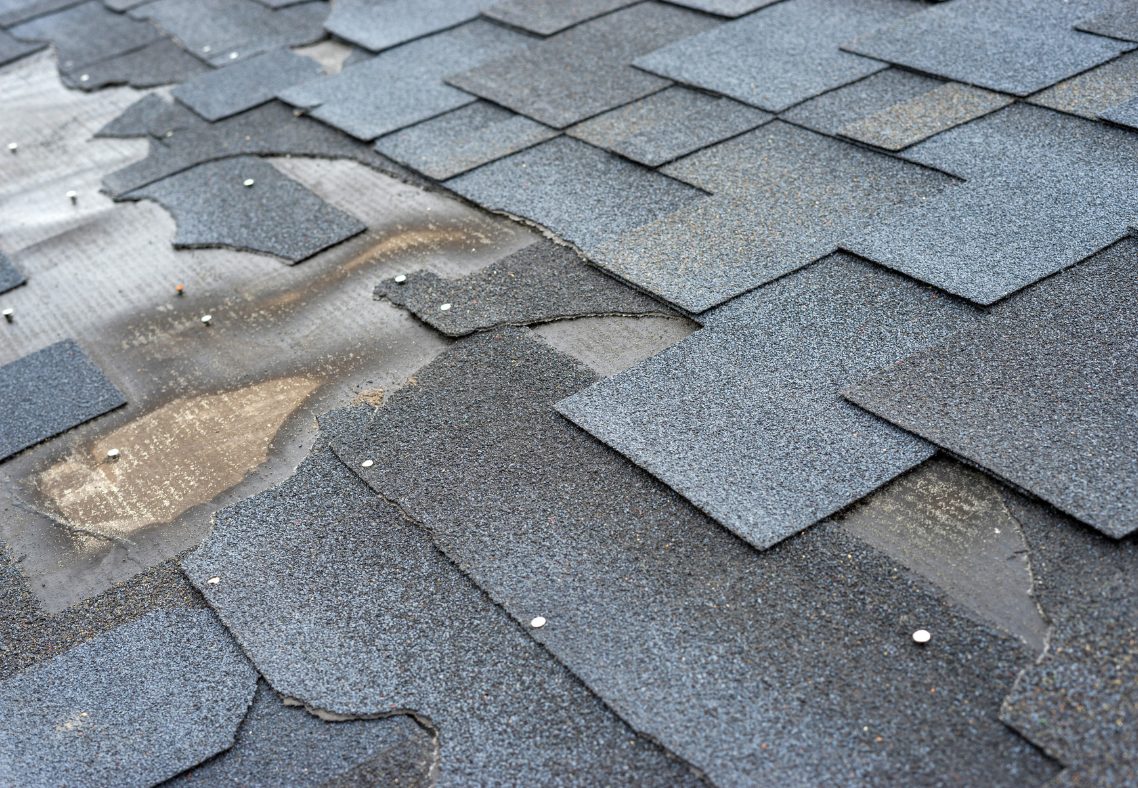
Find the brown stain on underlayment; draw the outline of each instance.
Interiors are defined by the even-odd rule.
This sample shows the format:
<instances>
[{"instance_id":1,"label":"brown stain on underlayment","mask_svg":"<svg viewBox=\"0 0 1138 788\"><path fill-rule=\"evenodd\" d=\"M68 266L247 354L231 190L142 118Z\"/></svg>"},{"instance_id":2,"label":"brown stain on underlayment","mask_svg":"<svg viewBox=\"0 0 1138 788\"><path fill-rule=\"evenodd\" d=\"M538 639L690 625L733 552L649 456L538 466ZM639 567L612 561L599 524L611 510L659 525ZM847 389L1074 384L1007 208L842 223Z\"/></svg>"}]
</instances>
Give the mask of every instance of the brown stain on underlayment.
<instances>
[{"instance_id":1,"label":"brown stain on underlayment","mask_svg":"<svg viewBox=\"0 0 1138 788\"><path fill-rule=\"evenodd\" d=\"M233 391L174 400L98 438L95 443L48 467L34 480L39 492L51 500L66 522L123 536L148 525L169 522L190 508L209 501L236 484L268 458L270 444L283 423L323 381L303 375L270 380ZM109 449L118 449L121 458L113 462L106 460Z\"/></svg>"}]
</instances>

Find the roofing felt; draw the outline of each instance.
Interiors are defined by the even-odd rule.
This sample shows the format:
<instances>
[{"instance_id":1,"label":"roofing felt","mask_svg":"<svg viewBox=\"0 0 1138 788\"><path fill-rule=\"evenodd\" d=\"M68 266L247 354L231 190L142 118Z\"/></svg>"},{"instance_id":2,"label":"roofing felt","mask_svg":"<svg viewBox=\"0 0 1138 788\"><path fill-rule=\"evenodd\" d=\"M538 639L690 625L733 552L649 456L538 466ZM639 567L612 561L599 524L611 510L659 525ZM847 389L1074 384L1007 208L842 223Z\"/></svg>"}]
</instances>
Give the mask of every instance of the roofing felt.
<instances>
[{"instance_id":1,"label":"roofing felt","mask_svg":"<svg viewBox=\"0 0 1138 788\"><path fill-rule=\"evenodd\" d=\"M859 34L922 8L912 0L786 0L698 36L693 36L635 60L635 66L676 81L714 91L767 110L776 112L885 68L883 63L838 50L839 45Z\"/></svg>"},{"instance_id":2,"label":"roofing felt","mask_svg":"<svg viewBox=\"0 0 1138 788\"><path fill-rule=\"evenodd\" d=\"M571 249L543 239L506 257L480 272L455 280L441 279L431 272L423 271L408 275L404 281L386 280L376 287L375 295L412 310L421 319L449 336L458 336L503 325L523 325L574 317L608 314L631 315L668 315L674 313L655 300L634 290L591 267Z\"/></svg>"},{"instance_id":3,"label":"roofing felt","mask_svg":"<svg viewBox=\"0 0 1138 788\"><path fill-rule=\"evenodd\" d=\"M1125 0L1117 0L1116 2L1103 4L1109 9L1095 17L1081 21L1074 26L1078 30L1133 42L1138 42L1138 8Z\"/></svg>"},{"instance_id":4,"label":"roofing felt","mask_svg":"<svg viewBox=\"0 0 1138 788\"><path fill-rule=\"evenodd\" d=\"M309 110L309 114L362 140L369 140L471 103L476 97L443 83L442 79L446 74L490 60L524 46L534 39L528 36L482 20L476 20L460 27L411 42L329 76L280 92L280 97L289 103Z\"/></svg>"},{"instance_id":5,"label":"roofing felt","mask_svg":"<svg viewBox=\"0 0 1138 788\"><path fill-rule=\"evenodd\" d=\"M846 50L943 77L1023 97L1111 59L1135 45L1078 32L1072 26L1101 8L1104 0L1071 0L1059 3L1048 0L957 0L925 10L893 24L893 20L881 20L890 26L877 31L862 30L842 47Z\"/></svg>"},{"instance_id":6,"label":"roofing felt","mask_svg":"<svg viewBox=\"0 0 1138 788\"><path fill-rule=\"evenodd\" d=\"M547 36L588 20L633 4L639 0L499 0L482 11L483 15L496 20L540 35Z\"/></svg>"},{"instance_id":7,"label":"roofing felt","mask_svg":"<svg viewBox=\"0 0 1138 788\"><path fill-rule=\"evenodd\" d=\"M655 220L703 198L704 194L697 189L574 139L559 137L446 181L447 187L491 210L499 210L537 222L584 249L588 249L631 229Z\"/></svg>"},{"instance_id":8,"label":"roofing felt","mask_svg":"<svg viewBox=\"0 0 1138 788\"><path fill-rule=\"evenodd\" d=\"M2 411L0 422L0 460L125 404L125 398L88 357L74 340L68 339L29 354L0 367L0 400Z\"/></svg>"},{"instance_id":9,"label":"roofing felt","mask_svg":"<svg viewBox=\"0 0 1138 788\"><path fill-rule=\"evenodd\" d=\"M197 785L215 788L273 788L286 785L292 788L368 788L381 785L402 788L427 788L434 746L430 735L408 716L395 716L382 719L326 722L298 707L285 705L281 698L262 680L258 684L252 705L237 731L233 746L214 758L164 784L162 788L190 788Z\"/></svg>"},{"instance_id":10,"label":"roofing felt","mask_svg":"<svg viewBox=\"0 0 1138 788\"><path fill-rule=\"evenodd\" d=\"M138 50L82 67L73 72L61 74L61 80L68 88L92 91L111 85L129 84L133 87L142 88L177 83L209 71L208 65L190 55L169 38L162 38Z\"/></svg>"},{"instance_id":11,"label":"roofing felt","mask_svg":"<svg viewBox=\"0 0 1138 788\"><path fill-rule=\"evenodd\" d=\"M26 281L26 277L22 273L3 252L0 252L0 293L6 292L22 284Z\"/></svg>"},{"instance_id":12,"label":"roofing felt","mask_svg":"<svg viewBox=\"0 0 1138 788\"><path fill-rule=\"evenodd\" d=\"M59 11L68 7L77 5L86 0L0 0L0 27L11 27L34 18Z\"/></svg>"},{"instance_id":13,"label":"roofing felt","mask_svg":"<svg viewBox=\"0 0 1138 788\"><path fill-rule=\"evenodd\" d=\"M835 136L840 129L888 108L926 94L945 84L943 81L896 68L888 68L855 82L806 101L779 115L779 118L824 134Z\"/></svg>"},{"instance_id":14,"label":"roofing felt","mask_svg":"<svg viewBox=\"0 0 1138 788\"><path fill-rule=\"evenodd\" d=\"M1098 118L1099 114L1138 95L1138 52L1130 52L1118 58L1056 85L1027 99L1032 103L1081 116L1093 120Z\"/></svg>"},{"instance_id":15,"label":"roofing felt","mask_svg":"<svg viewBox=\"0 0 1138 788\"><path fill-rule=\"evenodd\" d=\"M867 149L775 121L756 130L694 154L664 168L660 171L715 195L625 232L585 244L591 260L608 271L693 313L699 313L823 257L879 217L921 207L952 183L943 175Z\"/></svg>"},{"instance_id":16,"label":"roofing felt","mask_svg":"<svg viewBox=\"0 0 1138 788\"><path fill-rule=\"evenodd\" d=\"M1053 766L996 722L999 703L1024 658L1012 642L960 616L877 552L832 525L820 526L761 555L711 522L662 484L558 417L551 404L598 379L593 373L521 329L509 328L461 339L416 375L416 383L393 394L374 416L364 411L332 430L334 448L374 489L427 529L437 544L524 627L537 615L548 623L529 632L635 728L700 768L717 786L920 785L1024 785L1053 774ZM910 632L921 625L936 633L928 651L913 646Z\"/></svg>"},{"instance_id":17,"label":"roofing felt","mask_svg":"<svg viewBox=\"0 0 1138 788\"><path fill-rule=\"evenodd\" d=\"M1128 238L1098 256L1050 278L997 306L985 321L937 347L910 357L843 391L846 398L1025 489L1110 536L1121 537L1138 529L1138 426L1134 417L1138 404L1134 383L1138 370L1133 348L1138 346L1138 242Z\"/></svg>"},{"instance_id":18,"label":"roofing felt","mask_svg":"<svg viewBox=\"0 0 1138 788\"><path fill-rule=\"evenodd\" d=\"M438 785L596 785L697 786L685 767L635 735L441 554L422 530L374 493L324 445L314 450L288 482L218 513L212 535L183 566L275 690L320 710L350 715L414 712L439 731Z\"/></svg>"},{"instance_id":19,"label":"roofing felt","mask_svg":"<svg viewBox=\"0 0 1138 788\"><path fill-rule=\"evenodd\" d=\"M339 0L325 24L327 30L337 36L373 52L377 52L474 20L494 0L357 0Z\"/></svg>"},{"instance_id":20,"label":"roofing felt","mask_svg":"<svg viewBox=\"0 0 1138 788\"><path fill-rule=\"evenodd\" d=\"M0 30L0 66L16 60L44 48L47 43L27 42L18 40L4 30Z\"/></svg>"},{"instance_id":21,"label":"roofing felt","mask_svg":"<svg viewBox=\"0 0 1138 788\"><path fill-rule=\"evenodd\" d=\"M666 88L670 82L632 67L633 60L673 41L686 38L720 24L716 19L656 2L645 2L583 23L523 50L469 69L454 68L446 82L559 129Z\"/></svg>"},{"instance_id":22,"label":"roofing felt","mask_svg":"<svg viewBox=\"0 0 1138 788\"><path fill-rule=\"evenodd\" d=\"M559 132L527 118L483 101L476 102L380 138L376 143L376 150L405 165L437 180L444 180L556 136Z\"/></svg>"},{"instance_id":23,"label":"roofing felt","mask_svg":"<svg viewBox=\"0 0 1138 788\"><path fill-rule=\"evenodd\" d=\"M123 195L124 200L153 199L171 212L177 223L177 232L172 242L175 248L221 247L273 254L294 264L366 230L366 225L356 218L337 209L260 158L243 155L205 163Z\"/></svg>"},{"instance_id":24,"label":"roofing felt","mask_svg":"<svg viewBox=\"0 0 1138 788\"><path fill-rule=\"evenodd\" d=\"M772 119L773 115L723 97L719 97L677 86L673 86L628 105L610 111L567 129L567 133L593 145L607 149L647 166L655 167L697 150L750 130Z\"/></svg>"},{"instance_id":25,"label":"roofing felt","mask_svg":"<svg viewBox=\"0 0 1138 788\"><path fill-rule=\"evenodd\" d=\"M79 5L23 23L10 29L11 35L24 40L51 41L58 56L58 64L61 72L68 73L84 67L140 48L161 38L160 32L150 25L110 11L98 0L90 0Z\"/></svg>"},{"instance_id":26,"label":"roofing felt","mask_svg":"<svg viewBox=\"0 0 1138 788\"><path fill-rule=\"evenodd\" d=\"M945 132L905 151L905 158L965 177L969 181L916 208L878 216L864 234L844 240L841 247L980 304L990 304L1025 286L1088 257L1123 236L1138 216L1138 140L1127 131L1019 103Z\"/></svg>"},{"instance_id":27,"label":"roofing felt","mask_svg":"<svg viewBox=\"0 0 1138 788\"><path fill-rule=\"evenodd\" d=\"M256 673L212 612L156 610L0 684L0 778L10 785L41 786L72 785L147 788L228 748L255 692Z\"/></svg>"},{"instance_id":28,"label":"roofing felt","mask_svg":"<svg viewBox=\"0 0 1138 788\"><path fill-rule=\"evenodd\" d=\"M202 74L174 88L170 94L207 120L214 121L236 114L272 100L280 90L310 81L324 75L322 67L310 58L295 54L286 49L279 49L245 60L227 68Z\"/></svg>"}]
</instances>

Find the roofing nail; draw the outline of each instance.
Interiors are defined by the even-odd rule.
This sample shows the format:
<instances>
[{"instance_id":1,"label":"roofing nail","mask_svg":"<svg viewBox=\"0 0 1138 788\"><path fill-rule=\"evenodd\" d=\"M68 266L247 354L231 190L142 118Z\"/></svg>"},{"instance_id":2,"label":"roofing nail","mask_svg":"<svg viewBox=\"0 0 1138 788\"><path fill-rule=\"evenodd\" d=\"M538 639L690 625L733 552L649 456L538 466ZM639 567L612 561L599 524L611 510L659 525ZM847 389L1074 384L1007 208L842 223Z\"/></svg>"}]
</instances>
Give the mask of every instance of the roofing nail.
<instances>
[{"instance_id":1,"label":"roofing nail","mask_svg":"<svg viewBox=\"0 0 1138 788\"><path fill-rule=\"evenodd\" d=\"M8 323L12 323L14 320L13 314L13 309L9 308L5 308L2 313L4 318Z\"/></svg>"},{"instance_id":2,"label":"roofing nail","mask_svg":"<svg viewBox=\"0 0 1138 788\"><path fill-rule=\"evenodd\" d=\"M207 53L211 51L212 47L208 45L202 47L202 51Z\"/></svg>"},{"instance_id":3,"label":"roofing nail","mask_svg":"<svg viewBox=\"0 0 1138 788\"><path fill-rule=\"evenodd\" d=\"M18 146L17 142L10 142L8 146L9 151L14 154L17 152Z\"/></svg>"},{"instance_id":4,"label":"roofing nail","mask_svg":"<svg viewBox=\"0 0 1138 788\"><path fill-rule=\"evenodd\" d=\"M530 623L532 628L540 628L544 626L547 622L546 618L538 616L533 618Z\"/></svg>"},{"instance_id":5,"label":"roofing nail","mask_svg":"<svg viewBox=\"0 0 1138 788\"><path fill-rule=\"evenodd\" d=\"M931 635L927 630L921 629L914 632L912 636L914 642L918 644L922 645L930 641Z\"/></svg>"},{"instance_id":6,"label":"roofing nail","mask_svg":"<svg viewBox=\"0 0 1138 788\"><path fill-rule=\"evenodd\" d=\"M68 191L66 195L69 198L73 205L77 203L77 192L73 191Z\"/></svg>"},{"instance_id":7,"label":"roofing nail","mask_svg":"<svg viewBox=\"0 0 1138 788\"><path fill-rule=\"evenodd\" d=\"M398 284L402 284L406 281L407 277L401 274L394 277L394 281Z\"/></svg>"},{"instance_id":8,"label":"roofing nail","mask_svg":"<svg viewBox=\"0 0 1138 788\"><path fill-rule=\"evenodd\" d=\"M373 461L369 459L370 460L366 460L361 463L361 467L368 468L373 466Z\"/></svg>"},{"instance_id":9,"label":"roofing nail","mask_svg":"<svg viewBox=\"0 0 1138 788\"><path fill-rule=\"evenodd\" d=\"M184 296L185 286L181 284L175 285L175 289L177 296Z\"/></svg>"},{"instance_id":10,"label":"roofing nail","mask_svg":"<svg viewBox=\"0 0 1138 788\"><path fill-rule=\"evenodd\" d=\"M440 310L443 311L448 311L450 310L452 305L449 303L445 303L440 306Z\"/></svg>"},{"instance_id":11,"label":"roofing nail","mask_svg":"<svg viewBox=\"0 0 1138 788\"><path fill-rule=\"evenodd\" d=\"M237 52L231 52L229 56L229 59L235 59L239 56Z\"/></svg>"},{"instance_id":12,"label":"roofing nail","mask_svg":"<svg viewBox=\"0 0 1138 788\"><path fill-rule=\"evenodd\" d=\"M216 585L220 583L220 579L217 575L208 579L207 583L212 585Z\"/></svg>"},{"instance_id":13,"label":"roofing nail","mask_svg":"<svg viewBox=\"0 0 1138 788\"><path fill-rule=\"evenodd\" d=\"M211 325L212 317L209 313L201 317L201 322L206 326Z\"/></svg>"},{"instance_id":14,"label":"roofing nail","mask_svg":"<svg viewBox=\"0 0 1138 788\"><path fill-rule=\"evenodd\" d=\"M120 456L120 452L116 449L109 449L106 454L107 460L113 462L118 460Z\"/></svg>"},{"instance_id":15,"label":"roofing nail","mask_svg":"<svg viewBox=\"0 0 1138 788\"><path fill-rule=\"evenodd\" d=\"M252 179L247 179L242 183L246 187L252 187L254 184L254 180Z\"/></svg>"}]
</instances>

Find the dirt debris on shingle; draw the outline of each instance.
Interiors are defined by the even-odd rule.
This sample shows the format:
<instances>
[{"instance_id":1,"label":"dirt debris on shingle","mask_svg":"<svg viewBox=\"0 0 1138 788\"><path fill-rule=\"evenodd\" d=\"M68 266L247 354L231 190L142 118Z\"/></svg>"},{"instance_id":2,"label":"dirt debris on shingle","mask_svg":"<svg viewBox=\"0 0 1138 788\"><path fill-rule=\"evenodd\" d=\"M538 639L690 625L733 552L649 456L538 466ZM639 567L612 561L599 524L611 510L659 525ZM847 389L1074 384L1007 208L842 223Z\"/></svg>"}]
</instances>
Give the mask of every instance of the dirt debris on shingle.
<instances>
[{"instance_id":1,"label":"dirt debris on shingle","mask_svg":"<svg viewBox=\"0 0 1138 788\"><path fill-rule=\"evenodd\" d=\"M210 71L211 67L190 55L169 38L162 38L141 49L87 66L73 72L60 74L62 81L69 88L91 91L111 85L129 85L136 88L145 88L177 83Z\"/></svg>"},{"instance_id":2,"label":"dirt debris on shingle","mask_svg":"<svg viewBox=\"0 0 1138 788\"><path fill-rule=\"evenodd\" d=\"M983 323L842 391L849 400L1031 492L1116 539L1138 530L1138 397L1134 385L1138 372L1134 348L1138 346L1138 241L1127 238L1100 255L1056 275L998 305Z\"/></svg>"},{"instance_id":3,"label":"dirt debris on shingle","mask_svg":"<svg viewBox=\"0 0 1138 788\"><path fill-rule=\"evenodd\" d=\"M717 97L678 86L674 86L566 129L569 135L614 152L647 166L655 167L731 137L744 133L773 119L773 115L723 97Z\"/></svg>"},{"instance_id":4,"label":"dirt debris on shingle","mask_svg":"<svg viewBox=\"0 0 1138 788\"><path fill-rule=\"evenodd\" d=\"M374 489L427 529L440 548L525 627L539 615L548 623L528 631L633 726L704 771L714 785L872 786L964 784L1008 787L1036 784L1055 772L1050 762L996 721L1000 702L1026 658L1015 642L968 620L885 557L832 524L819 526L760 554L704 517L671 490L558 416L552 405L597 380L591 371L545 345L526 329L508 328L460 339L373 415L362 411L332 429L333 447ZM926 649L913 645L911 634L922 626L936 634Z\"/></svg>"},{"instance_id":5,"label":"dirt debris on shingle","mask_svg":"<svg viewBox=\"0 0 1138 788\"><path fill-rule=\"evenodd\" d=\"M1103 36L1134 42L1138 42L1138 7L1134 6L1129 0L1116 0L1103 4L1109 9L1094 18L1084 20L1075 25L1075 29Z\"/></svg>"},{"instance_id":6,"label":"dirt debris on shingle","mask_svg":"<svg viewBox=\"0 0 1138 788\"><path fill-rule=\"evenodd\" d=\"M671 42L686 38L719 25L718 20L684 9L649 1L588 21L525 49L468 70L452 68L447 83L506 107L555 128L563 128L668 87L670 81L631 67L634 60Z\"/></svg>"},{"instance_id":7,"label":"dirt debris on shingle","mask_svg":"<svg viewBox=\"0 0 1138 788\"><path fill-rule=\"evenodd\" d=\"M1130 52L1118 58L1056 85L1029 98L1029 102L1060 111L1078 115L1093 120L1097 119L1101 113L1138 96L1138 52Z\"/></svg>"},{"instance_id":8,"label":"dirt debris on shingle","mask_svg":"<svg viewBox=\"0 0 1138 788\"><path fill-rule=\"evenodd\" d=\"M59 72L81 79L80 71L86 67L142 48L162 38L161 34L154 26L110 11L98 0L88 0L88 2L32 20L11 28L9 32L18 39L29 41L50 41L57 53Z\"/></svg>"},{"instance_id":9,"label":"dirt debris on shingle","mask_svg":"<svg viewBox=\"0 0 1138 788\"><path fill-rule=\"evenodd\" d=\"M475 19L483 9L492 4L493 0L387 0L380 2L373 0L340 0L324 26L328 31L341 38L373 52L377 52L457 26Z\"/></svg>"},{"instance_id":10,"label":"dirt debris on shingle","mask_svg":"<svg viewBox=\"0 0 1138 788\"><path fill-rule=\"evenodd\" d=\"M87 356L75 340L67 339L53 344L0 367L0 460L126 404L126 399Z\"/></svg>"},{"instance_id":11,"label":"dirt debris on shingle","mask_svg":"<svg viewBox=\"0 0 1138 788\"><path fill-rule=\"evenodd\" d=\"M39 786L83 785L93 788L148 788L228 748L256 690L256 672L214 615L209 610L183 611L156 610L0 683L0 778L8 785Z\"/></svg>"},{"instance_id":12,"label":"dirt debris on shingle","mask_svg":"<svg viewBox=\"0 0 1138 788\"><path fill-rule=\"evenodd\" d=\"M236 114L272 100L279 91L310 81L324 75L322 67L311 59L294 53L285 48L262 54L221 70L203 74L173 89L171 95L207 120L214 121Z\"/></svg>"},{"instance_id":13,"label":"dirt debris on shingle","mask_svg":"<svg viewBox=\"0 0 1138 788\"><path fill-rule=\"evenodd\" d=\"M432 544L428 535L370 489L321 442L288 482L219 513L211 537L183 566L275 690L323 712L351 716L415 713L439 731L438 785L576 786L581 785L698 786L686 767L636 735L493 603ZM323 427L349 416L335 412L320 419Z\"/></svg>"},{"instance_id":14,"label":"dirt debris on shingle","mask_svg":"<svg viewBox=\"0 0 1138 788\"><path fill-rule=\"evenodd\" d=\"M0 252L0 293L6 292L26 282L26 277L3 252Z\"/></svg>"},{"instance_id":15,"label":"dirt debris on shingle","mask_svg":"<svg viewBox=\"0 0 1138 788\"><path fill-rule=\"evenodd\" d=\"M633 4L640 0L499 0L482 11L483 15L501 22L544 36L548 36L583 22Z\"/></svg>"},{"instance_id":16,"label":"dirt debris on shingle","mask_svg":"<svg viewBox=\"0 0 1138 788\"><path fill-rule=\"evenodd\" d=\"M32 42L20 41L4 30L0 29L0 66L17 60L42 49L48 45L46 42Z\"/></svg>"},{"instance_id":17,"label":"dirt debris on shingle","mask_svg":"<svg viewBox=\"0 0 1138 788\"><path fill-rule=\"evenodd\" d=\"M830 136L835 136L841 128L861 120L877 112L921 96L945 84L943 81L896 68L888 68L863 79L813 98L779 115L781 119Z\"/></svg>"}]
</instances>

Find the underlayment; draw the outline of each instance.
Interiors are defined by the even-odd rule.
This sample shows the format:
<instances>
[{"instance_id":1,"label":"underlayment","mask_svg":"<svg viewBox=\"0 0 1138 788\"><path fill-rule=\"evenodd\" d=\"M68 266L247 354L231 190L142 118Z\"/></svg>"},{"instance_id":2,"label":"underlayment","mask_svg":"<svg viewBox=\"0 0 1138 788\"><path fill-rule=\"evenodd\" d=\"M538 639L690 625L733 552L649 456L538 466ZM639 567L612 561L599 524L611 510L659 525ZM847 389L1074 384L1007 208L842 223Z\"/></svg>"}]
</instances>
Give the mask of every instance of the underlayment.
<instances>
[{"instance_id":1,"label":"underlayment","mask_svg":"<svg viewBox=\"0 0 1138 788\"><path fill-rule=\"evenodd\" d=\"M1138 9L1125 0L1116 0L1112 3L1105 3L1106 11L1100 15L1088 20L1084 20L1074 27L1079 30L1138 43Z\"/></svg>"},{"instance_id":2,"label":"underlayment","mask_svg":"<svg viewBox=\"0 0 1138 788\"><path fill-rule=\"evenodd\" d=\"M677 82L697 86L776 113L805 100L886 68L884 63L838 50L839 45L859 34L923 8L912 0L787 0L698 36L693 36L634 61L636 66Z\"/></svg>"},{"instance_id":3,"label":"underlayment","mask_svg":"<svg viewBox=\"0 0 1138 788\"><path fill-rule=\"evenodd\" d=\"M121 788L148 788L228 748L256 690L256 673L211 611L175 611L157 610L0 683L0 779L9 785L38 786L82 785Z\"/></svg>"},{"instance_id":4,"label":"underlayment","mask_svg":"<svg viewBox=\"0 0 1138 788\"><path fill-rule=\"evenodd\" d=\"M289 707L263 680L259 682L253 703L238 729L233 746L225 752L163 784L162 788L277 788L284 785L290 788L429 788L429 771L433 763L434 745L431 735L406 715L374 720L327 722L298 707Z\"/></svg>"},{"instance_id":5,"label":"underlayment","mask_svg":"<svg viewBox=\"0 0 1138 788\"><path fill-rule=\"evenodd\" d=\"M203 74L173 89L171 95L207 120L214 121L236 114L272 100L277 92L312 80L324 75L322 67L310 58L295 54L286 49L279 49L251 58L224 69Z\"/></svg>"},{"instance_id":6,"label":"underlayment","mask_svg":"<svg viewBox=\"0 0 1138 788\"><path fill-rule=\"evenodd\" d=\"M512 26L543 36L551 35L567 28L633 4L639 0L499 0L483 10L483 15Z\"/></svg>"},{"instance_id":7,"label":"underlayment","mask_svg":"<svg viewBox=\"0 0 1138 788\"><path fill-rule=\"evenodd\" d=\"M503 325L524 325L592 315L672 315L672 311L653 299L634 290L591 267L574 250L543 240L506 257L480 272L455 280L442 279L430 272L418 272L408 275L402 283L389 278L375 288L375 298L385 297L396 305L410 309L420 319L449 336L458 336Z\"/></svg>"},{"instance_id":8,"label":"underlayment","mask_svg":"<svg viewBox=\"0 0 1138 788\"><path fill-rule=\"evenodd\" d=\"M781 114L781 119L833 137L840 129L880 111L926 94L945 84L940 80L896 68L888 68L863 79L811 99Z\"/></svg>"},{"instance_id":9,"label":"underlayment","mask_svg":"<svg viewBox=\"0 0 1138 788\"><path fill-rule=\"evenodd\" d=\"M1138 240L1127 239L1099 255L1050 278L997 306L982 324L842 391L848 399L1017 485L1116 539L1138 530L1138 396L1138 362L1133 351L1138 345Z\"/></svg>"},{"instance_id":10,"label":"underlayment","mask_svg":"<svg viewBox=\"0 0 1138 788\"><path fill-rule=\"evenodd\" d=\"M373 488L427 530L446 554L524 626L541 615L548 623L527 630L629 723L704 771L715 786L924 785L1032 786L1054 772L1052 765L996 721L1000 701L1026 658L1012 641L968 620L885 557L832 525L820 526L761 555L705 518L672 491L557 416L551 404L596 380L595 374L546 346L526 329L509 328L462 339L416 375L416 385L394 394L377 413L357 412L332 429L334 448ZM924 648L913 645L910 633L921 626L935 634ZM396 566L418 560L403 547L385 560Z\"/></svg>"},{"instance_id":11,"label":"underlayment","mask_svg":"<svg viewBox=\"0 0 1138 788\"><path fill-rule=\"evenodd\" d=\"M701 92L675 86L567 129L568 134L596 146L607 149L647 166L655 167L702 148L748 131L772 119L772 115L724 97L714 97Z\"/></svg>"},{"instance_id":12,"label":"underlayment","mask_svg":"<svg viewBox=\"0 0 1138 788\"><path fill-rule=\"evenodd\" d=\"M1138 784L1138 594L1134 580L1138 567L1138 545L1133 536L1117 541L1101 536L1041 504L1011 494L1007 498L1008 509L1021 524L1030 551L1038 598L1051 619L1049 650L1038 665L1029 668L1006 699L1000 719L1069 768L1051 785L1125 788Z\"/></svg>"},{"instance_id":13,"label":"underlayment","mask_svg":"<svg viewBox=\"0 0 1138 788\"><path fill-rule=\"evenodd\" d=\"M694 786L699 782L657 748L636 736L436 549L422 530L377 496L321 442L292 478L278 487L217 513L212 536L183 566L275 690L326 713L356 716L414 712L439 731L438 785L574 786L579 785Z\"/></svg>"},{"instance_id":14,"label":"underlayment","mask_svg":"<svg viewBox=\"0 0 1138 788\"><path fill-rule=\"evenodd\" d=\"M1032 103L1095 120L1102 113L1119 104L1124 103L1138 95L1138 52L1132 52L1056 85L1028 99Z\"/></svg>"},{"instance_id":15,"label":"underlayment","mask_svg":"<svg viewBox=\"0 0 1138 788\"><path fill-rule=\"evenodd\" d=\"M671 42L691 36L719 25L716 19L657 2L646 2L581 24L523 50L468 70L461 67L452 68L446 82L558 129L649 95L671 84L666 80L632 67L633 61Z\"/></svg>"},{"instance_id":16,"label":"underlayment","mask_svg":"<svg viewBox=\"0 0 1138 788\"><path fill-rule=\"evenodd\" d=\"M775 121L756 130L670 164L660 172L712 193L710 197L614 237L586 240L588 257L606 270L695 314L833 253L845 239L881 217L902 213L909 207L919 211L942 190L957 188L943 175L858 146Z\"/></svg>"},{"instance_id":17,"label":"underlayment","mask_svg":"<svg viewBox=\"0 0 1138 788\"><path fill-rule=\"evenodd\" d=\"M446 75L502 56L532 42L533 37L481 20L475 21L393 49L364 62L344 68L340 73L279 92L284 101L306 110L314 117L362 140L370 140L474 102L475 96L442 83Z\"/></svg>"},{"instance_id":18,"label":"underlayment","mask_svg":"<svg viewBox=\"0 0 1138 788\"><path fill-rule=\"evenodd\" d=\"M61 74L61 81L69 88L89 91L98 90L111 85L128 84L136 88L153 87L180 82L211 70L209 66L190 55L170 39L163 38L135 51L85 66L75 71Z\"/></svg>"},{"instance_id":19,"label":"underlayment","mask_svg":"<svg viewBox=\"0 0 1138 788\"><path fill-rule=\"evenodd\" d=\"M444 180L554 137L559 132L525 117L483 101L476 102L381 138L376 143L376 150L396 161L437 180Z\"/></svg>"},{"instance_id":20,"label":"underlayment","mask_svg":"<svg viewBox=\"0 0 1138 788\"><path fill-rule=\"evenodd\" d=\"M0 252L0 293L6 292L26 282L26 277L11 261L3 252Z\"/></svg>"},{"instance_id":21,"label":"underlayment","mask_svg":"<svg viewBox=\"0 0 1138 788\"><path fill-rule=\"evenodd\" d=\"M19 59L44 48L47 43L26 42L15 39L7 31L0 29L0 66Z\"/></svg>"},{"instance_id":22,"label":"underlayment","mask_svg":"<svg viewBox=\"0 0 1138 788\"><path fill-rule=\"evenodd\" d=\"M624 232L656 220L705 197L702 191L571 138L559 137L446 181L446 187L490 210L501 211L533 221L585 250L618 237Z\"/></svg>"},{"instance_id":23,"label":"underlayment","mask_svg":"<svg viewBox=\"0 0 1138 788\"><path fill-rule=\"evenodd\" d=\"M0 27L8 27L20 24L22 22L79 4L82 0L6 0L0 8Z\"/></svg>"},{"instance_id":24,"label":"underlayment","mask_svg":"<svg viewBox=\"0 0 1138 788\"><path fill-rule=\"evenodd\" d=\"M51 345L0 367L0 461L26 448L126 404L126 399L87 356L76 341L68 339Z\"/></svg>"},{"instance_id":25,"label":"underlayment","mask_svg":"<svg viewBox=\"0 0 1138 788\"><path fill-rule=\"evenodd\" d=\"M98 0L89 0L76 6L26 22L10 29L10 33L18 39L51 42L57 54L60 73L77 74L79 69L141 48L161 38L160 32L153 26L110 11Z\"/></svg>"},{"instance_id":26,"label":"underlayment","mask_svg":"<svg viewBox=\"0 0 1138 788\"><path fill-rule=\"evenodd\" d=\"M861 31L856 39L845 44L844 49L923 72L1014 95L1026 96L1131 50L1135 45L1074 31L1073 25L1104 6L1102 0L958 0L921 11L900 21L882 20L883 29L875 31Z\"/></svg>"},{"instance_id":27,"label":"underlayment","mask_svg":"<svg viewBox=\"0 0 1138 788\"><path fill-rule=\"evenodd\" d=\"M324 27L334 35L373 52L378 52L415 39L421 38L475 19L494 0L386 0L380 3L373 0L338 0Z\"/></svg>"},{"instance_id":28,"label":"underlayment","mask_svg":"<svg viewBox=\"0 0 1138 788\"><path fill-rule=\"evenodd\" d=\"M296 263L366 230L366 225L358 219L334 207L260 158L244 156L206 163L123 195L122 200L153 199L171 212L177 223L177 233L172 241L175 248L221 247L272 254L292 263Z\"/></svg>"}]
</instances>

